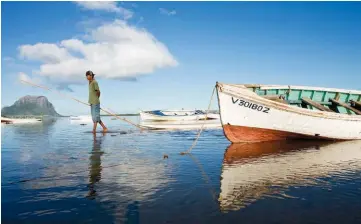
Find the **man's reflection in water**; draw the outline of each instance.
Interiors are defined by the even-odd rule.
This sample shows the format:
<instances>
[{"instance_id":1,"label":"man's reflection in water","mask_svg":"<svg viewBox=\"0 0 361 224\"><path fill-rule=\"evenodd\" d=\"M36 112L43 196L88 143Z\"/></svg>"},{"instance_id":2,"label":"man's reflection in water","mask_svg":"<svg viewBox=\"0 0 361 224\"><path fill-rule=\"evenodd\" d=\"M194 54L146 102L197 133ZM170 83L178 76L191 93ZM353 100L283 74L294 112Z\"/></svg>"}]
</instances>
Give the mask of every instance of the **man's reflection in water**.
<instances>
[{"instance_id":1,"label":"man's reflection in water","mask_svg":"<svg viewBox=\"0 0 361 224\"><path fill-rule=\"evenodd\" d=\"M102 171L101 162L101 157L104 152L101 149L102 138L96 138L96 133L93 133L93 145L91 153L89 159L89 183L88 188L89 186L89 191L87 197L90 199L94 199L96 195L96 190L94 189L95 185L95 183L99 182L101 178L101 169ZM105 136L104 132L102 135Z\"/></svg>"}]
</instances>

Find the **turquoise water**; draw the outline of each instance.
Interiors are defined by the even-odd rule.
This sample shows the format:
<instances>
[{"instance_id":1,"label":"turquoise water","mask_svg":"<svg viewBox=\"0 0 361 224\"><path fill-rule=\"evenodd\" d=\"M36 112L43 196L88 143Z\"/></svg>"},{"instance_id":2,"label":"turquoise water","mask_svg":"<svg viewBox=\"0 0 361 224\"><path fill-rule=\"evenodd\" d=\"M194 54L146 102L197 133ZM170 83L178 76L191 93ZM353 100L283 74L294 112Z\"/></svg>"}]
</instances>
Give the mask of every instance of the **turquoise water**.
<instances>
[{"instance_id":1,"label":"turquoise water","mask_svg":"<svg viewBox=\"0 0 361 224\"><path fill-rule=\"evenodd\" d=\"M286 142L240 145L231 145L225 138L221 129L204 131L191 155L180 155L179 153L188 149L194 141L197 131L149 132L140 132L123 122L106 117L102 119L113 133L92 135L90 124L71 123L66 117L51 123L31 125L2 125L1 152L2 183L1 200L2 209L1 218L3 223L207 223L361 223L361 141L328 144L324 143ZM136 122L139 117L128 117Z\"/></svg>"}]
</instances>

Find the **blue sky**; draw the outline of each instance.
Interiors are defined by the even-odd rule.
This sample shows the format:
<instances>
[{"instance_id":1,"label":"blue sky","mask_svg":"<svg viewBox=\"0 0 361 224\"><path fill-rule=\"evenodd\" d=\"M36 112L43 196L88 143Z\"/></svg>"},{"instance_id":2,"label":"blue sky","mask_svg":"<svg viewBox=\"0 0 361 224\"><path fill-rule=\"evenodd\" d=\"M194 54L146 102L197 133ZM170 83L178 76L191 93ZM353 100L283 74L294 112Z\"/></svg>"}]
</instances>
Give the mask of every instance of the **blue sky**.
<instances>
[{"instance_id":1,"label":"blue sky","mask_svg":"<svg viewBox=\"0 0 361 224\"><path fill-rule=\"evenodd\" d=\"M87 83L84 76L85 70L76 70L78 66L54 65L56 63L66 63L66 56L56 55L52 58L53 51L42 47L43 54L39 56L40 49L34 47L38 43L60 44L62 40L77 39L82 40L84 44L102 41L107 38L112 38L112 34L106 32L94 35L92 40L86 40L85 33L113 20L126 21L121 30L117 33L118 37L130 38L129 45L124 45L123 39L117 39L116 46L126 46L128 50L113 51L114 57L125 59L115 63L109 63L109 56L100 57L100 53L94 51L86 52L99 60L93 65L91 60L86 63L97 75L102 94L101 99L102 106L121 113L136 112L141 109L190 108L207 108L212 89L216 82L305 85L353 89L360 89L361 75L361 2L221 2L119 2L117 6L132 12L132 17L125 19L121 11L85 8L73 2L2 2L2 17L1 106L8 106L24 95L46 95L58 112L65 115L86 114L90 113L89 108L76 102L49 92L20 84L18 80L20 71L31 79L54 88L60 83L70 88L74 92L62 91L67 94L87 102L88 94ZM168 53L150 42L146 39L150 34L167 49ZM39 66L48 63L53 70L41 70L42 75L38 75ZM33 46L28 52L23 49L23 54L28 58L20 57L21 45ZM123 31L141 33L143 29L148 35L129 34L123 35ZM126 77L136 78L136 81L123 81ZM169 14L161 13L160 8L167 10ZM216 98L213 104L216 109ZM110 78L113 74L117 79Z\"/></svg>"}]
</instances>

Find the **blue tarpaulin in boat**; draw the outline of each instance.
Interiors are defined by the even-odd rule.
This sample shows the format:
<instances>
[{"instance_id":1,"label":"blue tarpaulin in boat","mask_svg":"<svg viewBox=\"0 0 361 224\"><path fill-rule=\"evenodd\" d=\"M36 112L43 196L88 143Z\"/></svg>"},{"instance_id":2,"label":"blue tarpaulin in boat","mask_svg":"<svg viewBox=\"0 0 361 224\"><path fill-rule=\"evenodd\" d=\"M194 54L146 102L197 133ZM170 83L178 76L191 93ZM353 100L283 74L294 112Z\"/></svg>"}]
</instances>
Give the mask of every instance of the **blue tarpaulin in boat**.
<instances>
[{"instance_id":1,"label":"blue tarpaulin in boat","mask_svg":"<svg viewBox=\"0 0 361 224\"><path fill-rule=\"evenodd\" d=\"M167 116L164 114L159 110L154 110L156 111L152 111L153 114L161 116Z\"/></svg>"}]
</instances>

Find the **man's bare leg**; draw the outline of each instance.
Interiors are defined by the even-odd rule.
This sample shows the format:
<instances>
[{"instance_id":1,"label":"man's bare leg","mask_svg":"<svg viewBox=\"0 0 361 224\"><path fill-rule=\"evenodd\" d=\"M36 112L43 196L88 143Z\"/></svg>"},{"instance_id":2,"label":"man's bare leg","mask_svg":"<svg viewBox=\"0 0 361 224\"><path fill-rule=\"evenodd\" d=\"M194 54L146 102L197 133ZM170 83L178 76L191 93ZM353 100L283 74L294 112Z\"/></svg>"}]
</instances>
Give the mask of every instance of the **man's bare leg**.
<instances>
[{"instance_id":1,"label":"man's bare leg","mask_svg":"<svg viewBox=\"0 0 361 224\"><path fill-rule=\"evenodd\" d=\"M103 128L103 132L107 132L108 130L102 121L99 122L100 124Z\"/></svg>"},{"instance_id":2,"label":"man's bare leg","mask_svg":"<svg viewBox=\"0 0 361 224\"><path fill-rule=\"evenodd\" d=\"M97 123L98 122L94 122L93 125L93 133L96 133Z\"/></svg>"}]
</instances>

